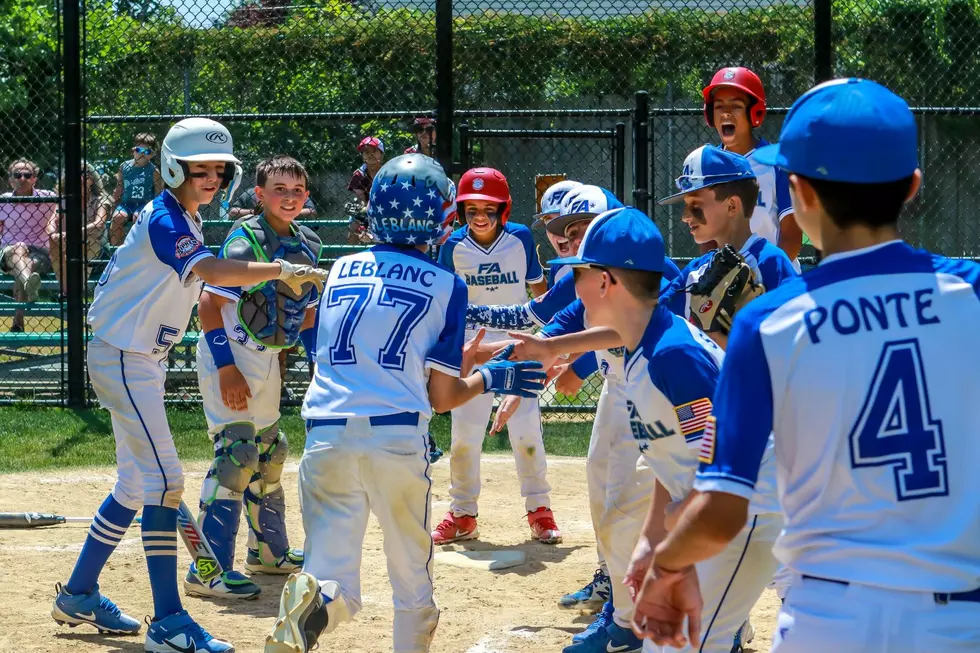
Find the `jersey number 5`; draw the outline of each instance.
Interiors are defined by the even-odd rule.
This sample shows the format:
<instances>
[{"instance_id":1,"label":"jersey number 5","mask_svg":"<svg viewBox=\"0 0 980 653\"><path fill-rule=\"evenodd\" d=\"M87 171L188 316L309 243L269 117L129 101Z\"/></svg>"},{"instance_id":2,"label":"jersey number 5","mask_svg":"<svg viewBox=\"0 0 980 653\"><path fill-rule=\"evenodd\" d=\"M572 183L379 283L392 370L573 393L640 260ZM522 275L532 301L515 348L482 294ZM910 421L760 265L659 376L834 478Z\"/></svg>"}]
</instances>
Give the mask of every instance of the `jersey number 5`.
<instances>
[{"instance_id":1,"label":"jersey number 5","mask_svg":"<svg viewBox=\"0 0 980 653\"><path fill-rule=\"evenodd\" d=\"M376 303L380 306L403 309L385 344L378 353L377 359L382 368L404 370L406 345L411 333L428 311L432 299L430 295L402 287L383 286ZM356 364L356 353L351 342L366 307L374 292L374 286L365 283L331 287L327 300L327 309L348 303L342 324L336 339L329 351L331 365L343 365Z\"/></svg>"},{"instance_id":2,"label":"jersey number 5","mask_svg":"<svg viewBox=\"0 0 980 653\"><path fill-rule=\"evenodd\" d=\"M941 421L932 417L919 342L915 338L885 344L861 411L849 437L852 468L892 466L898 501L948 495L946 455Z\"/></svg>"}]
</instances>

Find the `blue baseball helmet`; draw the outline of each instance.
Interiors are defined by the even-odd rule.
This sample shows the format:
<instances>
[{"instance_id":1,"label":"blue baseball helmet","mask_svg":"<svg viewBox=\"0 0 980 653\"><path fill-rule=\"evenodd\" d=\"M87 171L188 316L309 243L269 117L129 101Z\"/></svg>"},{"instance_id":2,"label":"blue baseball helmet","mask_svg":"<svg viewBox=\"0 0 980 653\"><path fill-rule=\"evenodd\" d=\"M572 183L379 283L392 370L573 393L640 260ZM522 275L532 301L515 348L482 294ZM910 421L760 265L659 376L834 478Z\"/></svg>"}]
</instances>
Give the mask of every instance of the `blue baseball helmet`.
<instances>
[{"instance_id":1,"label":"blue baseball helmet","mask_svg":"<svg viewBox=\"0 0 980 653\"><path fill-rule=\"evenodd\" d=\"M456 188L438 161L421 154L405 154L392 159L381 168L373 180L368 205L369 230L378 242L407 245L439 245L450 235L456 216Z\"/></svg>"}]
</instances>

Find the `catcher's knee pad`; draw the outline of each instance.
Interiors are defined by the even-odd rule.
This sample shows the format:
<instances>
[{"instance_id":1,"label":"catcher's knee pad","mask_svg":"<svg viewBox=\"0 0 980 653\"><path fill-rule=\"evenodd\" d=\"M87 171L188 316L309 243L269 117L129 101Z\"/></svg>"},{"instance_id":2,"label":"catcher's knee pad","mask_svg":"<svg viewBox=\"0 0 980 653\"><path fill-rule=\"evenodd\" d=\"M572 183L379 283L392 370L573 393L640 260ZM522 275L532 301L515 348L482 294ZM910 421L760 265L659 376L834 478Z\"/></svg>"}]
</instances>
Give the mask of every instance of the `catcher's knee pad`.
<instances>
[{"instance_id":1,"label":"catcher's knee pad","mask_svg":"<svg viewBox=\"0 0 980 653\"><path fill-rule=\"evenodd\" d=\"M274 484L279 483L284 465L288 454L288 441L285 434L278 429L278 421L276 423L260 432L257 438L259 456L258 463L258 470L265 484Z\"/></svg>"},{"instance_id":2,"label":"catcher's knee pad","mask_svg":"<svg viewBox=\"0 0 980 653\"><path fill-rule=\"evenodd\" d=\"M254 425L242 422L231 424L215 436L215 458L207 477L216 482L215 490L210 498L237 498L245 490L259 466L259 456ZM202 495L202 502L209 503L208 498ZM227 490L229 494L221 492L222 489Z\"/></svg>"}]
</instances>

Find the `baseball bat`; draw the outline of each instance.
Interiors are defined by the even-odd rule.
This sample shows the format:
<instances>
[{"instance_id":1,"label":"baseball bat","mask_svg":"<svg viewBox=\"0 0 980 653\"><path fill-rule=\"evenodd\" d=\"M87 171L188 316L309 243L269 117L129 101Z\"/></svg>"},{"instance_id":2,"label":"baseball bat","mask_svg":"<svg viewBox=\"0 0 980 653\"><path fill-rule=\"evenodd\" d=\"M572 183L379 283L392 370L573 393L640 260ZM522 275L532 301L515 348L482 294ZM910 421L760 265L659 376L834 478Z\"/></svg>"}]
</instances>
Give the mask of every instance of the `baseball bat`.
<instances>
[{"instance_id":1,"label":"baseball bat","mask_svg":"<svg viewBox=\"0 0 980 653\"><path fill-rule=\"evenodd\" d=\"M0 513L0 528L13 529L23 529L75 523L86 524L93 522L93 517L64 516L50 513L27 512L13 513ZM133 523L140 524L142 518L136 517Z\"/></svg>"}]
</instances>

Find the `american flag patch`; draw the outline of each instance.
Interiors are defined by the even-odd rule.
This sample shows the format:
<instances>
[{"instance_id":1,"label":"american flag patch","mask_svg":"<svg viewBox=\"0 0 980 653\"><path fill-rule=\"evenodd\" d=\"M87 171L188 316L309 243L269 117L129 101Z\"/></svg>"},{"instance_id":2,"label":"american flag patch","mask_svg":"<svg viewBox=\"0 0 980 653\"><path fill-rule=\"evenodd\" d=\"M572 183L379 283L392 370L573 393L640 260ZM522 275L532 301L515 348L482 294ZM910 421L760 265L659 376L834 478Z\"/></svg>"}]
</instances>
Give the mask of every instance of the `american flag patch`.
<instances>
[{"instance_id":1,"label":"american flag patch","mask_svg":"<svg viewBox=\"0 0 980 653\"><path fill-rule=\"evenodd\" d=\"M702 398L675 408L681 430L682 435L686 436L703 430L710 415L712 410L712 405L710 399L706 398Z\"/></svg>"},{"instance_id":2,"label":"american flag patch","mask_svg":"<svg viewBox=\"0 0 980 653\"><path fill-rule=\"evenodd\" d=\"M698 458L701 463L710 464L713 462L715 443L716 421L714 417L710 416L707 420L702 437L698 454Z\"/></svg>"}]
</instances>

